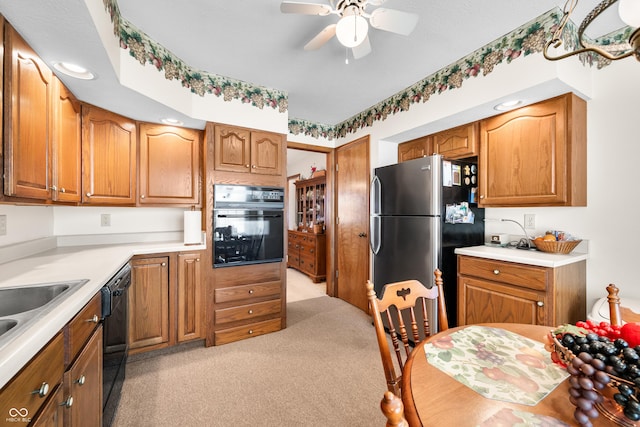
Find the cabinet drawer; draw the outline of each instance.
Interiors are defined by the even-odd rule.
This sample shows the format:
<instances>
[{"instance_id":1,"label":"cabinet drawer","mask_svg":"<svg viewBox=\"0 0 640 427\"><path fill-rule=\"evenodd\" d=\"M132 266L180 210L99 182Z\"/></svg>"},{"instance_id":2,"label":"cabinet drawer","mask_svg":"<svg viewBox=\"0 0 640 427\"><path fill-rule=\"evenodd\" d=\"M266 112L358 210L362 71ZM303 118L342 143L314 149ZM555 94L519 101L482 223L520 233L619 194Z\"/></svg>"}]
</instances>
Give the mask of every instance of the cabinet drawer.
<instances>
[{"instance_id":1,"label":"cabinet drawer","mask_svg":"<svg viewBox=\"0 0 640 427\"><path fill-rule=\"evenodd\" d=\"M215 324L222 324L237 321L258 318L258 317L280 313L281 309L281 300L279 299L254 304L250 304L241 306L215 310Z\"/></svg>"},{"instance_id":2,"label":"cabinet drawer","mask_svg":"<svg viewBox=\"0 0 640 427\"><path fill-rule=\"evenodd\" d=\"M479 258L461 256L459 259L459 268L458 273L462 275L479 277L489 280L537 290L546 290L549 276L549 269L542 267L536 267L527 265L497 261Z\"/></svg>"},{"instance_id":3,"label":"cabinet drawer","mask_svg":"<svg viewBox=\"0 0 640 427\"><path fill-rule=\"evenodd\" d=\"M281 281L274 281L255 284L236 286L232 287L215 289L214 297L215 299L215 303L220 303L236 301L247 299L276 295L280 295Z\"/></svg>"},{"instance_id":4,"label":"cabinet drawer","mask_svg":"<svg viewBox=\"0 0 640 427\"><path fill-rule=\"evenodd\" d=\"M236 341L261 335L277 331L281 329L281 319L274 319L242 326L222 330L214 332L215 345L220 345Z\"/></svg>"},{"instance_id":5,"label":"cabinet drawer","mask_svg":"<svg viewBox=\"0 0 640 427\"><path fill-rule=\"evenodd\" d=\"M99 323L101 315L101 294L97 293L92 299L69 323L65 330L66 351L65 354L65 365L69 365L76 357L90 337Z\"/></svg>"},{"instance_id":6,"label":"cabinet drawer","mask_svg":"<svg viewBox=\"0 0 640 427\"><path fill-rule=\"evenodd\" d=\"M9 409L17 408L27 413L26 417L33 417L56 389L57 385L61 383L64 370L64 339L63 334L59 333L29 362L17 376L12 379L0 393L0 412L3 418L14 412ZM39 395L38 390L43 391L43 396ZM20 421L17 425L24 425Z\"/></svg>"}]
</instances>

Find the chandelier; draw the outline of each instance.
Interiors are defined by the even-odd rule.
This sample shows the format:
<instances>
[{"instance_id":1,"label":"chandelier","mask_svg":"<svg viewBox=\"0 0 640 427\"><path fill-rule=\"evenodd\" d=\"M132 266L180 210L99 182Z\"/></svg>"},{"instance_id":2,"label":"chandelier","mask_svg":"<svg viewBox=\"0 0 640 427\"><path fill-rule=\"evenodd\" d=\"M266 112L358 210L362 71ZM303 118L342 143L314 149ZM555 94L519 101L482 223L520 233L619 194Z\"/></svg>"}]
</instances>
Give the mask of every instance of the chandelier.
<instances>
[{"instance_id":1,"label":"chandelier","mask_svg":"<svg viewBox=\"0 0 640 427\"><path fill-rule=\"evenodd\" d=\"M588 52L594 52L611 61L628 57L634 55L637 60L640 61L640 27L640 0L619 0L619 15L624 23L635 29L631 35L628 42L620 43L599 44L584 39L584 33L587 27L603 12L609 7L618 1L618 0L603 0L585 17L580 26L577 33L580 47L571 52L556 56L550 56L548 50L550 47L557 48L562 44L562 34L571 14L579 1L577 0L567 0L564 7L563 14L558 27L554 33L551 40L547 42L544 48L543 53L546 59L551 60L560 60L578 54Z\"/></svg>"}]
</instances>

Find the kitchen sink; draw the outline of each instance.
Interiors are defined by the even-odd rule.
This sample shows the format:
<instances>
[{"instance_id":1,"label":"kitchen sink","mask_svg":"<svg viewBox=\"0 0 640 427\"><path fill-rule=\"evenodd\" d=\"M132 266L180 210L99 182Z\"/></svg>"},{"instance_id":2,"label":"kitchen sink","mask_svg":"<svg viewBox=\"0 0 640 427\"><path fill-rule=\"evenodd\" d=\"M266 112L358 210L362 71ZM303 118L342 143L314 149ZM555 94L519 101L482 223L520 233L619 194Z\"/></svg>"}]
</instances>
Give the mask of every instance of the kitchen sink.
<instances>
[{"instance_id":1,"label":"kitchen sink","mask_svg":"<svg viewBox=\"0 0 640 427\"><path fill-rule=\"evenodd\" d=\"M60 282L35 284L5 288L0 288L0 350L23 332L38 318L55 309L80 286L89 281L85 279Z\"/></svg>"},{"instance_id":2,"label":"kitchen sink","mask_svg":"<svg viewBox=\"0 0 640 427\"><path fill-rule=\"evenodd\" d=\"M71 285L65 284L57 284L55 285L50 285L34 286L0 289L0 317L10 316L19 313L30 311L43 306L51 301L69 289Z\"/></svg>"}]
</instances>

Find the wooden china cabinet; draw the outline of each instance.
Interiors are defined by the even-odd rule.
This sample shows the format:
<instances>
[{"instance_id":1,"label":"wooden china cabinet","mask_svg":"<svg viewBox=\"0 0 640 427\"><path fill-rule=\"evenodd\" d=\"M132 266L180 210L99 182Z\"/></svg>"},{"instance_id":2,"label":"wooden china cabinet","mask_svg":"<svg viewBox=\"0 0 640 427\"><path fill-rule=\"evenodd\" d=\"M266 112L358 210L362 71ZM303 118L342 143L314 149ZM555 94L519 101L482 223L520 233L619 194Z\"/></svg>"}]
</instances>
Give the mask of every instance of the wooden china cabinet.
<instances>
[{"instance_id":1,"label":"wooden china cabinet","mask_svg":"<svg viewBox=\"0 0 640 427\"><path fill-rule=\"evenodd\" d=\"M298 230L288 230L288 257L287 266L298 270L306 274L315 282L326 280L326 237L324 233L325 211L326 177L320 176L296 182L296 222L298 226Z\"/></svg>"}]
</instances>

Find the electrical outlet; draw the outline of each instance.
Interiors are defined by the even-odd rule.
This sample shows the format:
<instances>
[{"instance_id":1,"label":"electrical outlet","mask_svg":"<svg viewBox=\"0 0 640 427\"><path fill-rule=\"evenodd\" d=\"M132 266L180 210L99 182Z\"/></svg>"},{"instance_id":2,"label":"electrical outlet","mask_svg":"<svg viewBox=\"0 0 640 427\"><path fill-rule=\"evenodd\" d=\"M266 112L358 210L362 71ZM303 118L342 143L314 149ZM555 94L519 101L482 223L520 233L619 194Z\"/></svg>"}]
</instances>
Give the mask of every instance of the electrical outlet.
<instances>
[{"instance_id":1,"label":"electrical outlet","mask_svg":"<svg viewBox=\"0 0 640 427\"><path fill-rule=\"evenodd\" d=\"M7 233L7 215L0 215L0 235L6 235Z\"/></svg>"},{"instance_id":2,"label":"electrical outlet","mask_svg":"<svg viewBox=\"0 0 640 427\"><path fill-rule=\"evenodd\" d=\"M535 229L535 214L525 214L524 217L524 227L527 229Z\"/></svg>"},{"instance_id":3,"label":"electrical outlet","mask_svg":"<svg viewBox=\"0 0 640 427\"><path fill-rule=\"evenodd\" d=\"M105 227L111 226L111 215L109 214L101 214L101 226Z\"/></svg>"}]
</instances>

